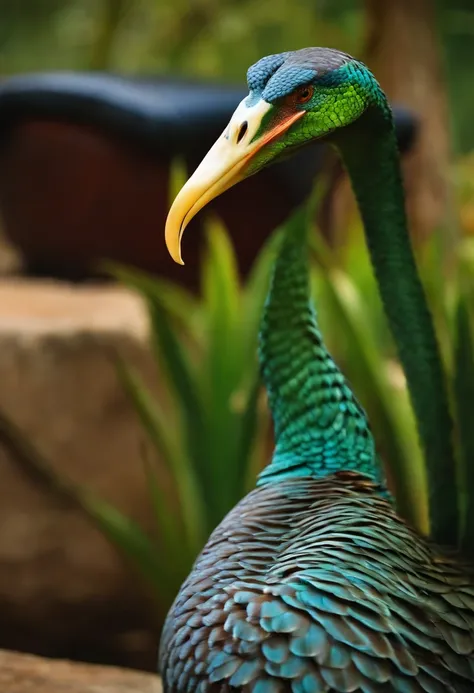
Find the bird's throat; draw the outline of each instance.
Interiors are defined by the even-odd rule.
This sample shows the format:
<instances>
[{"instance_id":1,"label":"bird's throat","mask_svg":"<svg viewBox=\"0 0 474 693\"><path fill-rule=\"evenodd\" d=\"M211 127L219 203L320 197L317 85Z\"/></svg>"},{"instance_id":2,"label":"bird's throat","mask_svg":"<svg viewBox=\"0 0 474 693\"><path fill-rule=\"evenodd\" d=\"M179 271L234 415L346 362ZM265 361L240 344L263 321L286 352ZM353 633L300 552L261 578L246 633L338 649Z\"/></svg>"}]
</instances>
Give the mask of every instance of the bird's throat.
<instances>
[{"instance_id":1,"label":"bird's throat","mask_svg":"<svg viewBox=\"0 0 474 693\"><path fill-rule=\"evenodd\" d=\"M295 476L321 476L348 469L366 474L378 482L383 481L372 435L365 414L324 345L310 295L309 268L307 238L308 223L307 209L299 211L287 225L276 262L261 325L260 342L260 361L275 428L275 451L271 464L261 473L259 484Z\"/></svg>"}]
</instances>

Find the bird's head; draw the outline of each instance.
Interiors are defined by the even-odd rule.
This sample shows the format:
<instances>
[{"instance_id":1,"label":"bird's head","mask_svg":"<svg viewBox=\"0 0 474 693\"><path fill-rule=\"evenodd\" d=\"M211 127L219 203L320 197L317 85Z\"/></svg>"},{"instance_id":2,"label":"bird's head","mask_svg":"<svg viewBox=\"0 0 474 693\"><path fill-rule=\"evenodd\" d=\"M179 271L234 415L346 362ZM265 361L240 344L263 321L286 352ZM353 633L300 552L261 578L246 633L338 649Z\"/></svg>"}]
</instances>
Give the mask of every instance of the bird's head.
<instances>
[{"instance_id":1,"label":"bird's head","mask_svg":"<svg viewBox=\"0 0 474 693\"><path fill-rule=\"evenodd\" d=\"M251 67L247 74L249 94L238 106L224 131L179 193L171 208L166 222L165 237L168 250L175 261L182 264L181 251L181 238L187 224L207 203L237 183L310 141L331 136L360 118L371 104L387 107L382 91L368 68L345 53L325 48L309 48L265 57Z\"/></svg>"}]
</instances>

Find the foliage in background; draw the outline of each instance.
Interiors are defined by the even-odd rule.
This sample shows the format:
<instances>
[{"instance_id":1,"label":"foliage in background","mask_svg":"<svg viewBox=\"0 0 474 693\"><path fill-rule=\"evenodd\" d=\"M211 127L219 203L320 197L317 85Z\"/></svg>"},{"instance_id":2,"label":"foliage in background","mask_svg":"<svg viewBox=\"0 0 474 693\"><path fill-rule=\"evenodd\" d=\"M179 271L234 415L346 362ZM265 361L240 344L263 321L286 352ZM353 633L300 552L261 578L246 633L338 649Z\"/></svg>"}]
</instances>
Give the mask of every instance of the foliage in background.
<instances>
[{"instance_id":1,"label":"foliage in background","mask_svg":"<svg viewBox=\"0 0 474 693\"><path fill-rule=\"evenodd\" d=\"M265 244L244 287L240 285L233 248L224 228L215 221L208 225L209 249L202 266L202 295L198 300L171 284L120 268L118 277L140 293L147 302L152 326L152 340L158 366L167 377L174 400L174 426L170 426L170 411L162 411L123 363L119 370L124 386L134 402L149 437L161 457L167 462L179 499L177 516L160 489L160 481L148 466L149 484L164 550L171 559L178 545L186 548L180 554L177 572L169 580L173 594L207 537L229 509L253 486L257 472L268 459L268 414L259 395L256 349L259 321L279 234L275 233ZM355 220L342 247L331 248L316 230L312 235L312 276L314 297L326 342L367 411L396 499L399 512L423 533L429 533L426 474L403 372L400 366L381 305L359 218ZM434 235L419 251L418 265L426 286L444 358L456 424L460 517L459 544L472 551L474 535L474 474L468 463L474 456L474 434L470 415L474 392L474 238L462 223L451 264L446 265L443 255L443 232ZM474 198L466 190L466 171L458 166L455 186L461 212ZM173 169L171 196L183 185L184 170L178 166ZM165 444L170 428L178 433L174 445ZM183 530L183 536L173 536L177 526Z\"/></svg>"},{"instance_id":2,"label":"foliage in background","mask_svg":"<svg viewBox=\"0 0 474 693\"><path fill-rule=\"evenodd\" d=\"M249 65L264 55L310 45L330 45L355 54L360 53L364 37L364 5L363 0L239 0L59 0L35 0L27 3L16 0L0 0L0 74L29 71L68 69L80 70L96 69L136 73L173 74L241 81ZM471 0L432 0L437 8L439 31L446 60L450 98L453 108L453 132L456 150L466 152L474 147L471 101L472 61L474 38L474 12Z\"/></svg>"},{"instance_id":3,"label":"foliage in background","mask_svg":"<svg viewBox=\"0 0 474 693\"><path fill-rule=\"evenodd\" d=\"M404 376L395 354L360 227L355 227L351 232L351 242L343 249L331 250L316 232L313 237L315 299L324 336L330 351L336 359L368 414L380 453L385 463L390 483L396 494L398 511L425 534L428 530L427 490L423 460L417 437L416 427L408 396Z\"/></svg>"},{"instance_id":4,"label":"foliage in background","mask_svg":"<svg viewBox=\"0 0 474 693\"><path fill-rule=\"evenodd\" d=\"M203 264L203 298L194 300L175 287L122 270L119 276L143 295L149 304L158 363L165 369L178 406L177 416L188 443L188 472L196 475L194 484L195 522L201 533L181 566L186 574L197 550L227 511L254 485L255 475L266 461L267 409L258 407L258 380L255 355L259 319L279 232L267 241L244 288L240 289L232 246L224 229L215 222L209 225L209 253ZM349 230L345 245L332 249L315 229L312 235L312 276L314 295L325 340L368 413L396 498L399 512L423 533L429 533L426 474L404 376L399 364L380 301L359 218ZM442 350L456 423L456 441L459 462L458 477L459 505L461 509L459 541L469 551L474 537L474 474L468 463L474 456L474 433L470 415L474 392L474 239L462 224L451 264L446 266L442 252L443 232L434 235L419 251L418 265L426 286ZM190 327L200 348L194 351L188 339L186 349L193 351L195 367L203 382L193 389L180 358L194 360L183 353L180 343L171 333L173 314L189 332ZM143 387L136 387L122 369L122 379L139 412L152 440L157 431L142 405ZM473 198L465 193L464 171L458 169L457 189L462 209ZM234 429L240 415L244 426ZM179 474L173 473L177 488L180 484ZM175 189L183 183L175 177ZM159 321L154 313L159 304ZM167 450L156 445L161 455Z\"/></svg>"},{"instance_id":5,"label":"foliage in background","mask_svg":"<svg viewBox=\"0 0 474 693\"><path fill-rule=\"evenodd\" d=\"M253 486L257 471L263 466L268 432L268 417L261 394L256 355L258 325L267 287L274 243L270 242L258 259L245 285L241 288L233 248L226 233L216 221L208 224L208 250L202 265L202 299L197 299L172 284L123 268L115 268L114 272L123 282L140 293L145 300L150 318L152 346L160 376L166 383L171 397L166 406L152 397L145 383L124 363L119 361L119 377L135 408L161 467L166 466L175 494L168 495L163 486L159 467L150 459L145 461L153 508L157 519L160 560L164 574L171 570L174 592L211 532L224 516Z\"/></svg>"},{"instance_id":6,"label":"foliage in background","mask_svg":"<svg viewBox=\"0 0 474 693\"><path fill-rule=\"evenodd\" d=\"M141 0L35 0L29 12L15 0L0 0L4 70L15 71L46 69L108 69L129 72L160 72L241 80L249 64L265 54L326 41L355 52L362 37L362 14L355 0L338 0L336 8L325 0L298 0L294 4L284 0L262 0L257 3L247 0Z\"/></svg>"},{"instance_id":7,"label":"foliage in background","mask_svg":"<svg viewBox=\"0 0 474 693\"><path fill-rule=\"evenodd\" d=\"M388 329L369 262L360 224L350 230L350 241L332 257L332 266L326 259L320 281L325 289L318 294L322 325L330 348L337 357L368 413L381 454L387 465L389 478L393 481L399 511L422 531L428 532L426 475L404 377ZM459 544L472 555L474 544L474 479L471 462L474 457L474 433L471 414L474 391L474 349L473 345L474 313L474 238L459 235L451 265L446 265L441 251L442 235L441 231L419 249L418 265L429 299L441 347L453 408L458 465ZM338 310L337 303L341 304L342 310Z\"/></svg>"},{"instance_id":8,"label":"foliage in background","mask_svg":"<svg viewBox=\"0 0 474 693\"><path fill-rule=\"evenodd\" d=\"M202 264L202 298L198 299L174 285L125 268L113 268L120 280L141 294L148 308L152 330L151 339L158 371L166 380L168 398L158 401L128 364L117 361L118 375L142 423L147 444L143 447L144 467L157 530L152 536L101 498L58 477L33 446L22 440L21 434L0 415L0 437L15 445L26 470L47 487L73 500L122 551L150 583L163 610L169 605L203 543L228 509L248 491L270 451L271 437L265 399L259 385L255 352L258 323L277 237L270 239L244 286L238 279L233 248L225 231L216 221L208 225L208 249ZM329 44L357 55L365 35L362 3L357 0L191 0L36 0L26 5L15 0L0 0L0 69L2 73L54 69L102 69L132 73L175 74L240 81L248 66L263 55L306 45ZM425 472L405 383L381 307L359 224L355 224L342 248L330 249L315 233L312 251L314 291L325 341L367 410L382 457L386 463L400 512L422 531L428 531ZM462 234L451 263L441 262L437 236L421 250L420 265L432 306L443 353L457 427L462 542L471 552L474 545L474 468L467 463L474 458L474 430L471 413L474 396L474 160L471 155L457 165L455 176ZM454 115L453 134L459 151L474 147L470 100L474 27L473 0L438 0L437 5Z\"/></svg>"},{"instance_id":9,"label":"foliage in background","mask_svg":"<svg viewBox=\"0 0 474 693\"><path fill-rule=\"evenodd\" d=\"M234 250L226 233L217 221L207 223L208 245L202 264L202 298L198 299L177 285L125 267L108 266L118 279L140 294L148 309L152 353L155 357L158 378L166 387L166 398L156 398L140 375L117 355L116 360L118 376L143 426L143 459L151 509L156 521L156 531L150 535L108 502L56 473L53 467L0 411L0 438L9 448L21 467L36 483L71 501L85 513L134 565L153 589L160 607L167 608L209 535L226 513L254 486L257 473L264 465L270 441L269 418L260 384L257 359L257 335L276 239L271 238L255 263L245 285L240 284Z\"/></svg>"},{"instance_id":10,"label":"foliage in background","mask_svg":"<svg viewBox=\"0 0 474 693\"><path fill-rule=\"evenodd\" d=\"M268 414L259 382L256 354L258 326L279 233L274 234L267 242L244 285L240 284L232 245L223 227L215 221L208 224L208 248L202 263L202 298L194 297L176 285L121 267L112 268L119 279L144 297L150 317L152 346L160 376L165 378L169 395L164 401L153 396L138 374L120 360L117 371L142 423L148 445L144 450L144 464L157 532L149 537L139 526L91 492L58 478L31 445L20 446L16 456L30 461L29 468L42 483L73 500L92 518L101 531L123 551L152 586L162 608L168 607L202 545L226 512L254 485L256 475L269 456L271 440ZM314 232L312 247L314 293L325 341L366 409L402 515L423 532L428 532L425 471L403 373L398 363L379 300L360 225L355 224L343 248L332 249ZM474 291L472 281L474 269L474 238L461 238L455 264L447 275L434 248L426 247L419 261L441 339L457 424L460 502L465 547L471 548L474 531L474 474L467 463L474 455L474 432L470 415L474 393ZM0 437L16 439L0 416Z\"/></svg>"}]
</instances>

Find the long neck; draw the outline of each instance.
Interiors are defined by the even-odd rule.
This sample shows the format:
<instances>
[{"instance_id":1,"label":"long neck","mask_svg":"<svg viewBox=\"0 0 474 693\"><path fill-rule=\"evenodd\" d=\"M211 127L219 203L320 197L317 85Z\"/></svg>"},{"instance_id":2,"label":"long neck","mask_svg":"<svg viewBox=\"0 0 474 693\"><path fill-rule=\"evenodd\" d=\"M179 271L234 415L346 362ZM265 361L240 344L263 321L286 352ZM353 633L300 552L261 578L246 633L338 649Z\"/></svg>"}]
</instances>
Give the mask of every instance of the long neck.
<instances>
[{"instance_id":1,"label":"long neck","mask_svg":"<svg viewBox=\"0 0 474 693\"><path fill-rule=\"evenodd\" d=\"M408 232L400 167L394 131L391 117L375 109L363 117L353 130L339 138L336 144L350 176L362 217L371 258L384 307L405 373L425 455L428 475L431 534L436 541L449 544L455 540L457 524L454 453L452 443L452 424L443 369L433 323L416 266Z\"/></svg>"},{"instance_id":2,"label":"long neck","mask_svg":"<svg viewBox=\"0 0 474 693\"><path fill-rule=\"evenodd\" d=\"M260 475L259 484L294 476L321 476L343 470L359 471L381 482L382 474L373 439L365 414L324 345L318 326L316 312L311 302L306 231L308 225L305 211L300 211L287 226L275 266L262 320L260 338L260 359L263 378L267 389L275 430L275 451L271 463Z\"/></svg>"}]
</instances>

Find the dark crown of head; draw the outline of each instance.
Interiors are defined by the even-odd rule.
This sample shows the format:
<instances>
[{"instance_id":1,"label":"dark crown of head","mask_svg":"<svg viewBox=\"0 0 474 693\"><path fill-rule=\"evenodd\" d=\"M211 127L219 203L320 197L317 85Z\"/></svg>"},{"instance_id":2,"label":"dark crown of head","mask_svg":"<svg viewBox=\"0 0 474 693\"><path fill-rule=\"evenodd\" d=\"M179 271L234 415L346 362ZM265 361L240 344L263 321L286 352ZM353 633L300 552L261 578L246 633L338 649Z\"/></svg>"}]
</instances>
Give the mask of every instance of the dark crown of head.
<instances>
[{"instance_id":1,"label":"dark crown of head","mask_svg":"<svg viewBox=\"0 0 474 693\"><path fill-rule=\"evenodd\" d=\"M354 60L350 55L333 49L314 47L268 56L262 59L249 68L247 75L248 86L250 91L259 93L266 101L270 102L289 93L298 87L335 70Z\"/></svg>"}]
</instances>

